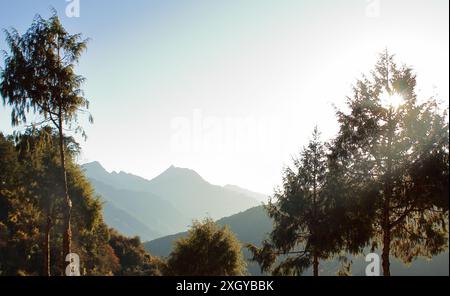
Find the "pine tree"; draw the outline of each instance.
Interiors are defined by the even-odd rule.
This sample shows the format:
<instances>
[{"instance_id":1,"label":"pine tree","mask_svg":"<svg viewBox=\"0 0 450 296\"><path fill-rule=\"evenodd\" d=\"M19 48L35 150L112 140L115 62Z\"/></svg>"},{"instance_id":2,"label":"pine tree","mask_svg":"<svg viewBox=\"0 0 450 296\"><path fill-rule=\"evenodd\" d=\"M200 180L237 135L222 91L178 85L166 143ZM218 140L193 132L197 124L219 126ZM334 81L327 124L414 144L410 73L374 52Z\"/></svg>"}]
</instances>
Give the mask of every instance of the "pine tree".
<instances>
[{"instance_id":1,"label":"pine tree","mask_svg":"<svg viewBox=\"0 0 450 296\"><path fill-rule=\"evenodd\" d=\"M307 267L312 266L314 276L319 276L319 260L330 258L344 247L345 241L337 228L336 217L336 200L339 196L330 190L329 161L325 145L320 140L319 129L315 128L311 142L301 152L300 158L294 160L294 169L286 168L283 177L283 188L279 189L266 207L268 213L274 222L274 227L269 239L263 242L262 249L254 246L248 246L253 255L253 259L261 265L262 271L271 271L275 274L287 275L292 274L301 275ZM278 258L282 262L273 267Z\"/></svg>"}]
</instances>

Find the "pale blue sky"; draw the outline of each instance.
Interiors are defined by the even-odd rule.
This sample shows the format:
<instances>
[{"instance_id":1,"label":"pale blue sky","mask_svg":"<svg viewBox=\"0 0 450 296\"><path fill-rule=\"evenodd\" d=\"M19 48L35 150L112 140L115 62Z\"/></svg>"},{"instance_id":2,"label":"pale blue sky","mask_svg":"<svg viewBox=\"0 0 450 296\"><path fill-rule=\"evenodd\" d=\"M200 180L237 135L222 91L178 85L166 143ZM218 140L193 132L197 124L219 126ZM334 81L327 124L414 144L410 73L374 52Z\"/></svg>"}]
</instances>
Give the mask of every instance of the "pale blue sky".
<instances>
[{"instance_id":1,"label":"pale blue sky","mask_svg":"<svg viewBox=\"0 0 450 296\"><path fill-rule=\"evenodd\" d=\"M314 125L318 125L327 139L337 131L332 105L342 106L356 78L370 70L379 52L387 47L403 62L414 67L418 74L420 93L425 98L436 92L443 101L448 101L449 59L448 0L341 0L309 0L222 0L135 0L131 1L109 0L80 0L80 18L65 17L66 2L62 0L0 0L0 28L16 27L22 33L30 25L35 14L49 15L49 6L57 9L66 28L73 33L80 32L92 39L78 69L87 79L85 90L91 101L91 111L95 118L95 124L90 126L82 120L89 137L87 142L82 142L83 152L79 162L98 160L109 170L121 170L152 178L172 164L193 169L213 183L221 185L231 183L268 194L280 182L282 166L306 143ZM0 107L0 131L11 132L8 108ZM0 34L0 48L5 50L4 35ZM378 15L376 5L380 3Z\"/></svg>"}]
</instances>

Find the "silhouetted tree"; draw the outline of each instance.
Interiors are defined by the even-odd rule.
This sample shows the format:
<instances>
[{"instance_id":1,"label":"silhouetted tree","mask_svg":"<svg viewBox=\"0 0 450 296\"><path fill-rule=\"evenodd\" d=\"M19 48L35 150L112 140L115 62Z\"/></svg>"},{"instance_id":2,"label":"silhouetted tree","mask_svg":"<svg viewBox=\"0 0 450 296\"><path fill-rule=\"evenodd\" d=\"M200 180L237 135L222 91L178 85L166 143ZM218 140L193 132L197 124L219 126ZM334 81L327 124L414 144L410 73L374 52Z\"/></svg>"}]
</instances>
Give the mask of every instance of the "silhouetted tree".
<instances>
[{"instance_id":1,"label":"silhouetted tree","mask_svg":"<svg viewBox=\"0 0 450 296\"><path fill-rule=\"evenodd\" d=\"M246 274L246 265L241 250L241 245L232 232L226 226L220 229L211 219L207 219L201 223L195 221L189 232L187 237L179 239L175 244L174 250L167 259L167 267L165 272L167 275L186 276L236 276Z\"/></svg>"},{"instance_id":2,"label":"silhouetted tree","mask_svg":"<svg viewBox=\"0 0 450 296\"><path fill-rule=\"evenodd\" d=\"M307 267L313 266L313 276L319 276L319 260L329 258L345 247L346 239L338 223L343 222L344 215L339 216L339 194L331 187L336 185L330 175L329 161L325 145L320 140L320 135L316 127L313 134L313 138L301 153L300 158L294 160L294 169L286 168L283 177L283 188L275 193L274 197L266 207L268 213L274 222L274 227L269 239L264 241L261 248L253 246L247 246L253 254L253 259L260 264L262 271L270 271L274 274L286 275L291 274L301 275ZM272 268L279 258L278 266Z\"/></svg>"},{"instance_id":3,"label":"silhouetted tree","mask_svg":"<svg viewBox=\"0 0 450 296\"><path fill-rule=\"evenodd\" d=\"M443 251L447 245L448 203L448 167L449 139L446 112L440 113L435 102L431 99L423 103L418 102L416 92L416 78L411 68L404 66L397 66L392 55L384 51L369 78L365 76L354 85L353 96L347 99L348 112L339 111L337 114L340 125L340 131L333 145L333 157L342 169L341 184L360 183L360 190L354 193L354 198L366 199L366 203L372 204L374 215L371 223L374 234L374 248L382 244L383 275L390 275L389 255L393 255L408 263L419 255L431 257Z\"/></svg>"},{"instance_id":4,"label":"silhouetted tree","mask_svg":"<svg viewBox=\"0 0 450 296\"><path fill-rule=\"evenodd\" d=\"M69 192L66 169L66 158L64 148L64 131L66 126L71 127L77 120L77 113L83 108L88 108L88 103L80 88L84 79L80 76L76 75L74 69L82 53L86 48L86 40L81 40L81 34L70 35L62 26L55 12L53 16L46 20L38 16L25 34L21 36L14 30L5 32L7 36L6 40L9 46L10 53L6 55L5 68L1 73L0 90L4 103L12 106L11 116L13 126L27 121L27 112L33 111L43 116L43 123L50 122L56 127L59 133L60 164L63 177L63 184L65 200L65 207L64 211L65 221L63 244L63 265L67 254L71 253L71 225L72 203ZM82 130L78 126L76 130Z\"/></svg>"}]
</instances>

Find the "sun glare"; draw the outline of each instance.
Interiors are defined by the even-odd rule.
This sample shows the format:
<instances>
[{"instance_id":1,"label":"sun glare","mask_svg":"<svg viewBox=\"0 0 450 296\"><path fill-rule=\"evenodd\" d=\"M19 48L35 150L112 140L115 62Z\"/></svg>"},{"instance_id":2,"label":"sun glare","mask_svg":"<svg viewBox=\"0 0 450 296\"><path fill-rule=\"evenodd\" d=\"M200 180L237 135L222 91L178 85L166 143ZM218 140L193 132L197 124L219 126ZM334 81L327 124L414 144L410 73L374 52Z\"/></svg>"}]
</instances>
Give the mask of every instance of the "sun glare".
<instances>
[{"instance_id":1,"label":"sun glare","mask_svg":"<svg viewBox=\"0 0 450 296\"><path fill-rule=\"evenodd\" d=\"M385 107L397 108L403 104L404 102L404 98L400 95L397 93L390 94L389 92L385 91L380 97L381 104Z\"/></svg>"}]
</instances>

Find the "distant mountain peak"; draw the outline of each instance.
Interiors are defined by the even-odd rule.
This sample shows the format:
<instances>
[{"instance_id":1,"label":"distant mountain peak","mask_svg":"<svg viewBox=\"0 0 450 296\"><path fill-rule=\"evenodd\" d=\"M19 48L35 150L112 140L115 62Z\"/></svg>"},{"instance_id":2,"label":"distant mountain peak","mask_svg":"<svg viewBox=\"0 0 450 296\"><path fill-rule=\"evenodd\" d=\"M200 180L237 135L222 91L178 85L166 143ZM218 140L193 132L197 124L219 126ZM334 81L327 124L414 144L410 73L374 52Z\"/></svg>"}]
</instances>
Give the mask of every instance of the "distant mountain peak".
<instances>
[{"instance_id":1,"label":"distant mountain peak","mask_svg":"<svg viewBox=\"0 0 450 296\"><path fill-rule=\"evenodd\" d=\"M83 166L98 167L104 168L103 167L100 163L101 162L95 161L91 162L90 162L83 164Z\"/></svg>"},{"instance_id":2,"label":"distant mountain peak","mask_svg":"<svg viewBox=\"0 0 450 296\"><path fill-rule=\"evenodd\" d=\"M124 171L115 172L117 171L113 172L118 175L133 175Z\"/></svg>"},{"instance_id":3,"label":"distant mountain peak","mask_svg":"<svg viewBox=\"0 0 450 296\"><path fill-rule=\"evenodd\" d=\"M101 162L95 161L93 162L87 163L82 165L83 168L88 170L91 171L99 172L103 172L107 173L106 169L99 163Z\"/></svg>"},{"instance_id":4,"label":"distant mountain peak","mask_svg":"<svg viewBox=\"0 0 450 296\"><path fill-rule=\"evenodd\" d=\"M152 182L156 182L174 180L178 180L182 179L188 181L206 182L197 172L191 169L178 167L174 165L171 165L171 166L158 176L152 180Z\"/></svg>"}]
</instances>

